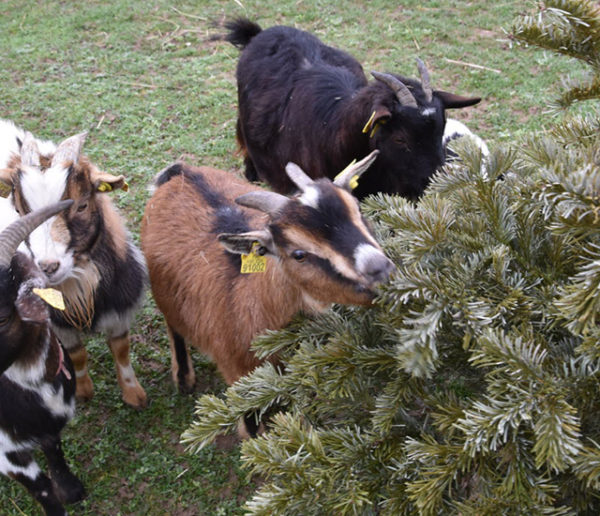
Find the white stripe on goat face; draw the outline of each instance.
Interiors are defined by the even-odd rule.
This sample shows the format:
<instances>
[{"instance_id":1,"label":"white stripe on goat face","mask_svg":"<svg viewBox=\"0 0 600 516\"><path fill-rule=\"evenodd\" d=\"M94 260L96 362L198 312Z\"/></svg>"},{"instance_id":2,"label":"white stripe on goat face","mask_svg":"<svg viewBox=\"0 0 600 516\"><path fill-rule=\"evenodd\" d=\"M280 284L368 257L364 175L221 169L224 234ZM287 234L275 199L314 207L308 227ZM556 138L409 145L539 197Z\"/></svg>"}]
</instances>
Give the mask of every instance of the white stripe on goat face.
<instances>
[{"instance_id":1,"label":"white stripe on goat face","mask_svg":"<svg viewBox=\"0 0 600 516\"><path fill-rule=\"evenodd\" d=\"M57 269L48 278L50 284L55 285L60 284L73 273L74 259L72 252L68 248L70 236L62 215L58 215L50 218L33 231L29 237L29 247L33 258L43 271L51 264ZM69 169L61 166L54 166L42 171L34 167L23 167L20 179L20 187L23 198L32 212L36 210L59 201L63 198L67 184Z\"/></svg>"}]
</instances>

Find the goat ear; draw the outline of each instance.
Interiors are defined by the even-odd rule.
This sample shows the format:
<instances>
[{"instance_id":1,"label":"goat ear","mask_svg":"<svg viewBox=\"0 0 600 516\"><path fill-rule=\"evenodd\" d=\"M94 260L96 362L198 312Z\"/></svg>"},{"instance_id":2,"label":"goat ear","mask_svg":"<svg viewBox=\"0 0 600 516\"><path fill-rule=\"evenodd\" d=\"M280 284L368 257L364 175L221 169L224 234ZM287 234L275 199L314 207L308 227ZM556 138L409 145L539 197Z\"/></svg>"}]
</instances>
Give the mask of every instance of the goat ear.
<instances>
[{"instance_id":1,"label":"goat ear","mask_svg":"<svg viewBox=\"0 0 600 516\"><path fill-rule=\"evenodd\" d=\"M13 182L13 169L0 169L0 197L4 197L4 198L8 197L12 190Z\"/></svg>"},{"instance_id":2,"label":"goat ear","mask_svg":"<svg viewBox=\"0 0 600 516\"><path fill-rule=\"evenodd\" d=\"M49 320L49 311L48 306L38 295L33 292L33 288L41 286L41 282L37 279L27 281L21 285L15 304L20 318L24 321L41 324Z\"/></svg>"},{"instance_id":3,"label":"goat ear","mask_svg":"<svg viewBox=\"0 0 600 516\"><path fill-rule=\"evenodd\" d=\"M391 113L387 107L380 105L375 107L370 117L366 123L362 130L363 133L369 133L370 137L373 137L380 125L386 123L391 117Z\"/></svg>"},{"instance_id":4,"label":"goat ear","mask_svg":"<svg viewBox=\"0 0 600 516\"><path fill-rule=\"evenodd\" d=\"M228 251L235 254L250 254L254 243L258 242L263 252L258 254L264 254L268 252L273 254L274 245L272 236L269 230L263 229L265 230L259 230L236 234L234 233L224 233L218 235L218 239L222 246Z\"/></svg>"},{"instance_id":5,"label":"goat ear","mask_svg":"<svg viewBox=\"0 0 600 516\"><path fill-rule=\"evenodd\" d=\"M451 93L439 90L434 90L434 96L438 97L442 102L445 109L462 108L474 105L481 101L481 97L466 97Z\"/></svg>"},{"instance_id":6,"label":"goat ear","mask_svg":"<svg viewBox=\"0 0 600 516\"><path fill-rule=\"evenodd\" d=\"M90 175L90 179L96 191L101 192L110 192L117 189L121 189L124 191L128 191L128 185L123 175L115 176L108 173L102 172L96 169L93 169Z\"/></svg>"}]
</instances>

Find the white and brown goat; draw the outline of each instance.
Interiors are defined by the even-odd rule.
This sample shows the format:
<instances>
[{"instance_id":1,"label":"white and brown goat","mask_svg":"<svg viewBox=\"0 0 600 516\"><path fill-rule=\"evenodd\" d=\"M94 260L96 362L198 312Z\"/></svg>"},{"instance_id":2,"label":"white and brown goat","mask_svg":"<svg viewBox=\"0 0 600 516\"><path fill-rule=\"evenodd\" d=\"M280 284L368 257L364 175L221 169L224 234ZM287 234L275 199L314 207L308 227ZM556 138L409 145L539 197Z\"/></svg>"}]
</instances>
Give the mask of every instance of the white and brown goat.
<instances>
[{"instance_id":1,"label":"white and brown goat","mask_svg":"<svg viewBox=\"0 0 600 516\"><path fill-rule=\"evenodd\" d=\"M93 394L93 385L87 369L87 353L81 339L82 331L106 331L109 346L116 364L117 376L124 401L135 408L146 405L146 394L137 379L130 362L129 330L132 318L142 299L147 275L143 256L132 240L114 206L106 193L127 187L123 176L115 176L101 171L80 153L87 134L83 133L68 138L57 146L49 142L42 142L7 121L0 120L0 168L0 186L7 188L10 201L21 216L62 199L73 199L73 205L69 210L50 219L33 231L26 242L26 249L46 276L49 285L62 292L66 305L65 312L52 311L54 329L68 351L74 364L77 378L77 399L89 399Z\"/></svg>"},{"instance_id":2,"label":"white and brown goat","mask_svg":"<svg viewBox=\"0 0 600 516\"><path fill-rule=\"evenodd\" d=\"M395 266L384 254L360 213L358 203L350 192L349 181L366 169L376 156L376 151L349 169L334 182L328 179L311 180L297 165L287 164L287 173L301 192L292 198L261 189L220 170L177 163L159 173L156 182L157 189L147 204L141 230L142 249L146 257L153 294L159 309L165 314L171 346L173 379L182 391L190 391L196 382L186 344L192 345L211 357L228 384L253 370L260 362L250 348L251 340L264 330L283 328L298 311L312 313L323 310L331 303L370 305L374 295L373 286L386 280ZM265 256L266 268L264 272L241 274L241 255Z\"/></svg>"},{"instance_id":3,"label":"white and brown goat","mask_svg":"<svg viewBox=\"0 0 600 516\"><path fill-rule=\"evenodd\" d=\"M60 432L75 413L75 379L73 366L51 328L49 307L39 296L48 281L28 255L17 251L17 247L35 227L49 217L70 206L73 201L67 200L35 212L18 219L0 233L0 472L23 484L44 509L48 516L62 516L66 514L63 503L72 503L82 499L85 493L83 485L70 470L65 460L61 445ZM45 454L51 479L40 468L31 453L39 447Z\"/></svg>"}]
</instances>

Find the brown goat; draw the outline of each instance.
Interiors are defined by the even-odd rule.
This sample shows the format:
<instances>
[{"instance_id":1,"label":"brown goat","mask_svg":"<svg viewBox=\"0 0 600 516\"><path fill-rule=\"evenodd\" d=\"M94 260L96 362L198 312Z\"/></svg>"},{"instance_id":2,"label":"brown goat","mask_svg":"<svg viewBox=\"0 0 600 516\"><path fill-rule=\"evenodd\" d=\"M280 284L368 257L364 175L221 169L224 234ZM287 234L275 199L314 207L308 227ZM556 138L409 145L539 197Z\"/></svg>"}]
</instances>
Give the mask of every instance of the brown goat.
<instances>
[{"instance_id":1,"label":"brown goat","mask_svg":"<svg viewBox=\"0 0 600 516\"><path fill-rule=\"evenodd\" d=\"M191 391L196 379L185 343L192 345L211 357L229 385L261 363L250 349L251 340L264 330L283 328L298 311L313 313L323 310L332 303L369 305L373 300L373 286L387 280L394 266L382 251L360 213L357 201L350 193L349 182L352 177L363 172L374 159L376 152L345 171L334 183L325 178L314 181L295 165L288 163L287 172L301 192L292 198L263 190L223 171L177 163L160 173L156 180L157 189L146 207L141 229L142 249L146 257L154 297L167 322L171 346L173 379L182 391ZM267 270L252 274L242 274L240 254L264 257Z\"/></svg>"}]
</instances>

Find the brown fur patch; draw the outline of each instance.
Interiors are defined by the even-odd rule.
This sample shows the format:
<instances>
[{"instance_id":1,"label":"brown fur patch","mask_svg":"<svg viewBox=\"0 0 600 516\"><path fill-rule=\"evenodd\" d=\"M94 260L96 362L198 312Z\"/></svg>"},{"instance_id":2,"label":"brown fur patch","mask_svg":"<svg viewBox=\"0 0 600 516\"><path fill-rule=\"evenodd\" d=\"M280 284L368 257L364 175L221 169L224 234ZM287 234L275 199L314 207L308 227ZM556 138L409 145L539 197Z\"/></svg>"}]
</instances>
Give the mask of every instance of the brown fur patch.
<instances>
[{"instance_id":1,"label":"brown fur patch","mask_svg":"<svg viewBox=\"0 0 600 516\"><path fill-rule=\"evenodd\" d=\"M70 236L65 217L62 214L55 217L50 229L50 235L53 241L64 244L66 247L70 240Z\"/></svg>"}]
</instances>

